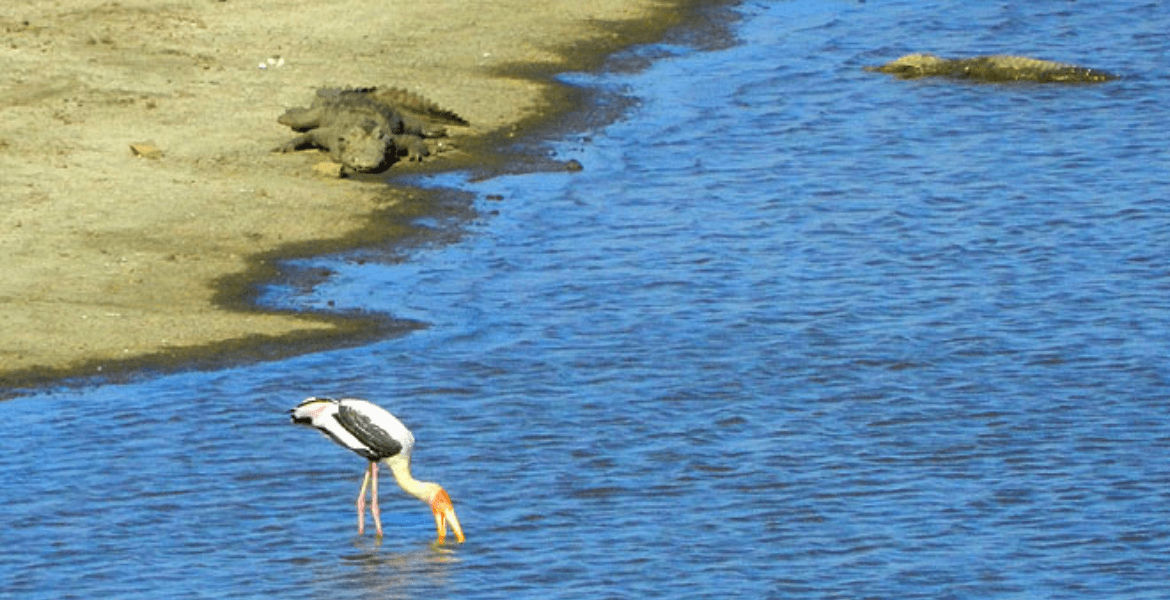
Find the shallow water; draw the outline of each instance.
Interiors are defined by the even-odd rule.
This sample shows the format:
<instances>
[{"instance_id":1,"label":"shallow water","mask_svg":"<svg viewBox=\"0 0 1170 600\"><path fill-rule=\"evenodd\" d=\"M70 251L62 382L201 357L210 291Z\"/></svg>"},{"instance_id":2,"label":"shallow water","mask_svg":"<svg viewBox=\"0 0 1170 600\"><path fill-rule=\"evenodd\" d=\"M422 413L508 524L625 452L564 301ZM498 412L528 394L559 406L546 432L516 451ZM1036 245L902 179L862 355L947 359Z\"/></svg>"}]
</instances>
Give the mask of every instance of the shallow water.
<instances>
[{"instance_id":1,"label":"shallow water","mask_svg":"<svg viewBox=\"0 0 1170 600\"><path fill-rule=\"evenodd\" d=\"M635 75L568 75L570 81L627 92L640 100L625 121L557 143L555 151L586 166L582 173L512 176L470 184L479 216L449 243L410 248L407 261L385 260L386 248L300 263L334 272L313 291L273 286L264 301L313 308L377 310L430 325L403 338L265 364L41 393L0 404L5 515L0 523L0 590L19 598L713 597L1162 597L1170 564L1170 417L1166 333L1170 324L1170 153L1166 148L1170 16L1158 4L858 3L801 1L744 4L735 48L707 53L669 45L635 51L657 57L650 69ZM313 394L367 396L397 413L416 432L415 475L447 486L469 537L465 545L436 550L429 512L388 483L383 488L384 542L354 536L353 507L363 461L287 420L287 409ZM1118 71L1126 80L1096 87L992 86L896 80L859 69L922 49L946 55L1014 52Z\"/></svg>"}]
</instances>

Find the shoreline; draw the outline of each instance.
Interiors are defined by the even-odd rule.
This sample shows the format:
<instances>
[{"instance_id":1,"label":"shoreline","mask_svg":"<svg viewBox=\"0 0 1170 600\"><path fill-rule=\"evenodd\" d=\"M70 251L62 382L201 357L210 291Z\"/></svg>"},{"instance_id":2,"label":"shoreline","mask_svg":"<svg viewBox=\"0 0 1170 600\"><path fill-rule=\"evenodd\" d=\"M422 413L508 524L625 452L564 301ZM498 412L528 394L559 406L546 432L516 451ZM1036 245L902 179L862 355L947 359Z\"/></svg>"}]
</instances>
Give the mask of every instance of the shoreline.
<instances>
[{"instance_id":1,"label":"shoreline","mask_svg":"<svg viewBox=\"0 0 1170 600\"><path fill-rule=\"evenodd\" d=\"M530 136L562 129L552 122L578 107L575 90L552 79L559 72L597 69L617 50L658 40L714 2L601 2L582 7L535 8L520 2L481 8L472 16L456 1L378 9L354 0L323 7L298 7L286 0L260 0L242 7L232 2L190 2L157 7L148 1L114 3L63 0L50 8L0 7L0 30L7 33L2 53L12 68L0 77L0 166L7 175L0 183L0 254L10 273L0 283L0 398L33 388L76 380L133 378L136 374L246 363L364 343L420 327L385 316L328 314L261 309L253 302L262 285L279 275L278 261L392 241L410 215L426 209L438 193L395 184L398 175L457 170L495 173L552 168L553 160L502 152ZM268 151L291 135L274 120L286 107L307 105L318 86L401 85L467 117L473 126L452 132L456 149L422 165L397 163L379 184L313 176L312 165L326 159L317 150L277 155ZM130 143L156 144L164 155L154 160L132 155Z\"/></svg>"}]
</instances>

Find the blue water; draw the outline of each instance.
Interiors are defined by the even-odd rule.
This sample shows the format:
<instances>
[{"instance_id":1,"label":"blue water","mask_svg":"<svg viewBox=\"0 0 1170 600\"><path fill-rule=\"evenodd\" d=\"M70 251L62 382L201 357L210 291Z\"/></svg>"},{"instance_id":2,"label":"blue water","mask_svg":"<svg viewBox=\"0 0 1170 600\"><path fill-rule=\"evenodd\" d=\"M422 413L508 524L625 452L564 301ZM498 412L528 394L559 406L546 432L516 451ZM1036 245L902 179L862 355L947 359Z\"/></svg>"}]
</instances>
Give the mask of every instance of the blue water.
<instances>
[{"instance_id":1,"label":"blue water","mask_svg":"<svg viewBox=\"0 0 1170 600\"><path fill-rule=\"evenodd\" d=\"M643 51L657 59L641 74L566 75L570 82L624 91L639 100L623 121L555 143L553 152L582 162L584 172L501 177L462 186L476 194L478 214L451 243L411 247L405 261L375 260L385 249L301 262L334 274L312 291L272 286L263 297L272 305L384 311L429 327L380 343L251 366L143 378L128 384L52 389L1 403L0 595L15 598L757 598L1163 598L1170 569L1170 404L1167 393L1170 316L1170 88L1170 13L1158 3L793 2L744 3L736 47L706 53L671 44ZM416 432L415 475L442 483L452 495L469 541L436 550L430 512L383 481L384 542L355 536L353 506L364 462L313 432L287 424L287 409L307 395L367 396L397 413ZM996 86L897 80L860 69L914 51L953 55L1012 52L1084 64L1126 75L1120 82L1084 87ZM451 185L462 178L448 175L425 183Z\"/></svg>"}]
</instances>

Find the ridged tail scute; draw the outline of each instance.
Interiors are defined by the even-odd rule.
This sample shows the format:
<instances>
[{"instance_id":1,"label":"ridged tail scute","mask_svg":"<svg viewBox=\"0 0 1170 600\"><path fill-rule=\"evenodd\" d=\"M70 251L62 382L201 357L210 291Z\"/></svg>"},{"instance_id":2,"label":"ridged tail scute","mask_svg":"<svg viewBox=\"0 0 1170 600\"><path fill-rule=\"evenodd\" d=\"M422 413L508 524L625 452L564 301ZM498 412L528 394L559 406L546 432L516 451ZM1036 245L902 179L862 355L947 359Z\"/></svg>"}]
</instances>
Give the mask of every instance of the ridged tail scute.
<instances>
[{"instance_id":1,"label":"ridged tail scute","mask_svg":"<svg viewBox=\"0 0 1170 600\"><path fill-rule=\"evenodd\" d=\"M398 88L387 88L383 89L371 88L362 88L371 92L376 100L400 110L409 112L432 121L459 126L470 126L469 122L454 112L444 108L416 93Z\"/></svg>"},{"instance_id":2,"label":"ridged tail scute","mask_svg":"<svg viewBox=\"0 0 1170 600\"><path fill-rule=\"evenodd\" d=\"M327 101L340 99L348 95L363 95L374 102L398 111L404 111L433 122L459 126L470 126L469 122L453 111L441 107L434 102L414 92L398 88L380 88L373 85L363 87L339 88L319 88L316 93L318 97Z\"/></svg>"}]
</instances>

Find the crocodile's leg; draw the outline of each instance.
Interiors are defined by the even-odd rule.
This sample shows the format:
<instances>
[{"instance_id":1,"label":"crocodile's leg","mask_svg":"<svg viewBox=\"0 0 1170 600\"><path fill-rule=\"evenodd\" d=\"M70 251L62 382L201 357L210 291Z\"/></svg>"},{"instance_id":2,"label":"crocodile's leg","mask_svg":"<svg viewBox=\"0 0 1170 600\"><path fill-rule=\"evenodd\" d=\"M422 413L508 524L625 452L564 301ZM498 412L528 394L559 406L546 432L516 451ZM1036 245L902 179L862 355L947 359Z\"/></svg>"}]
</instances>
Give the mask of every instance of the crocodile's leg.
<instances>
[{"instance_id":1,"label":"crocodile's leg","mask_svg":"<svg viewBox=\"0 0 1170 600\"><path fill-rule=\"evenodd\" d=\"M278 123L288 126L297 131L303 131L319 127L321 123L322 113L320 108L315 107L311 108L295 108L289 109L277 119Z\"/></svg>"},{"instance_id":2,"label":"crocodile's leg","mask_svg":"<svg viewBox=\"0 0 1170 600\"><path fill-rule=\"evenodd\" d=\"M397 155L405 150L408 161L417 162L421 161L430 154L429 149L424 141L419 137L412 135L397 135L392 137Z\"/></svg>"},{"instance_id":3,"label":"crocodile's leg","mask_svg":"<svg viewBox=\"0 0 1170 600\"><path fill-rule=\"evenodd\" d=\"M428 138L446 137L447 133L446 128L429 123L421 119L403 113L402 117L403 133Z\"/></svg>"},{"instance_id":4,"label":"crocodile's leg","mask_svg":"<svg viewBox=\"0 0 1170 600\"><path fill-rule=\"evenodd\" d=\"M273 152L277 152L286 153L295 151L307 147L316 145L311 134L307 134L298 136L279 146L273 149Z\"/></svg>"}]
</instances>

